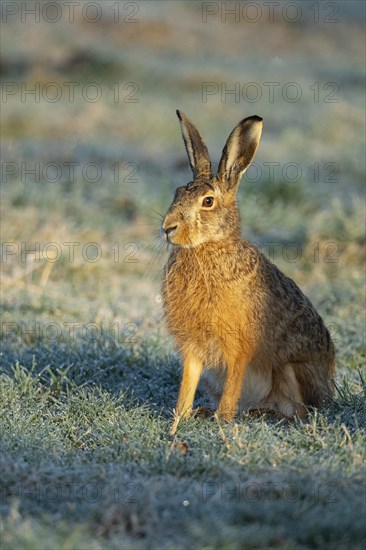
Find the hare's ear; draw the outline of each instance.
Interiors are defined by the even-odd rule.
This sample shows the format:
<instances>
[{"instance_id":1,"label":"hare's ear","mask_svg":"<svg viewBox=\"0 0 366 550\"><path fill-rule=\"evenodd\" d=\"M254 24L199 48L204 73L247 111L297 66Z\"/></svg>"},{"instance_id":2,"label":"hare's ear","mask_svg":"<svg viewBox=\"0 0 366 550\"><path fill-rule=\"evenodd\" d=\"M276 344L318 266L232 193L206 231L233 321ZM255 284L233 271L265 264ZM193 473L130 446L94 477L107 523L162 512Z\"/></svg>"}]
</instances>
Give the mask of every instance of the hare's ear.
<instances>
[{"instance_id":1,"label":"hare's ear","mask_svg":"<svg viewBox=\"0 0 366 550\"><path fill-rule=\"evenodd\" d=\"M230 135L223 150L221 159L219 165L217 176L224 186L226 190L236 190L240 182L241 176L249 166L253 159L259 143L262 131L262 118L258 116L252 116L242 120L234 129Z\"/></svg>"},{"instance_id":2,"label":"hare's ear","mask_svg":"<svg viewBox=\"0 0 366 550\"><path fill-rule=\"evenodd\" d=\"M177 115L180 121L182 133L188 155L190 166L192 170L194 178L201 176L205 176L210 177L211 173L211 166L207 148L199 132L192 122L187 118L183 112L177 110Z\"/></svg>"}]
</instances>

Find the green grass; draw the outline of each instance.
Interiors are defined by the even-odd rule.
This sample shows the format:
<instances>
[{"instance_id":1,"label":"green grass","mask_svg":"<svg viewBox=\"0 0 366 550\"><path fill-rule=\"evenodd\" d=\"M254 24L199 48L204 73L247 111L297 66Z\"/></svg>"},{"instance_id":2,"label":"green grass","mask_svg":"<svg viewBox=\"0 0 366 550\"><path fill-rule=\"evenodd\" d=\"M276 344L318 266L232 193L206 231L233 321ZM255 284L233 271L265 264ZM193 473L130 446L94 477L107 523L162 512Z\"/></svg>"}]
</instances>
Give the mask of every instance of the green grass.
<instances>
[{"instance_id":1,"label":"green grass","mask_svg":"<svg viewBox=\"0 0 366 550\"><path fill-rule=\"evenodd\" d=\"M192 419L181 425L174 446L169 435L170 417L178 382L178 357L159 349L155 339L129 348L107 339L90 346L76 342L72 349L39 346L24 355L24 360L3 371L1 376L2 510L6 515L2 523L3 548L212 548L270 547L293 548L361 548L364 537L364 478L365 472L366 384L355 372L354 381L341 383L334 403L325 411L312 411L308 422L287 423L267 415L257 418L250 414L229 425L219 425L216 420Z\"/></svg>"},{"instance_id":2,"label":"green grass","mask_svg":"<svg viewBox=\"0 0 366 550\"><path fill-rule=\"evenodd\" d=\"M60 180L21 178L21 173L1 178L1 240L20 247L2 263L0 386L0 538L2 550L156 549L356 549L365 547L366 379L365 357L364 112L362 3L340 2L339 24L312 24L312 12L301 6L310 18L293 25L277 15L274 23L221 22L219 14L202 24L202 5L190 2L139 2L138 23L113 25L109 19L89 25L77 15L74 22L26 24L11 16L2 29L2 79L20 85L59 83L64 97L56 103L10 95L2 108L2 161L32 165L79 163L73 180L64 171ZM167 210L176 188L191 178L174 109L182 108L201 130L216 165L227 135L241 118L257 113L265 119L263 137L255 159L262 174L258 180L253 166L243 178L238 197L243 234L258 245L288 275L295 279L322 315L336 345L337 368L335 400L324 410L310 410L308 421L288 423L271 415L244 415L230 424L219 424L215 418L194 418L180 424L175 441L168 435L180 379L180 359L163 324L160 279L168 251L158 249L159 216ZM279 82L273 104L264 93L258 102L222 100L220 92L202 102L202 83L213 81L232 89L235 82ZM90 104L77 92L73 104L66 99L64 82L95 82L103 88L103 98ZM115 102L110 86L136 82L138 103ZM20 255L21 247L43 249L51 242L60 246L62 255L54 264L37 254ZM289 82L298 82L304 94L297 103L285 102L280 91ZM93 183L82 177L82 167L95 161L102 168L101 180ZM82 254L89 243L97 243L103 256L95 263ZM337 103L324 102L327 81L338 84ZM283 168L292 162L302 169L298 182ZM195 404L209 405L201 388ZM320 102L313 100L314 82L319 82ZM78 243L72 262L66 243ZM135 183L128 180L130 166L136 166ZM112 167L119 163L120 177L115 182ZM269 177L268 162L275 166L274 178ZM319 7L322 18L330 8Z\"/></svg>"}]
</instances>

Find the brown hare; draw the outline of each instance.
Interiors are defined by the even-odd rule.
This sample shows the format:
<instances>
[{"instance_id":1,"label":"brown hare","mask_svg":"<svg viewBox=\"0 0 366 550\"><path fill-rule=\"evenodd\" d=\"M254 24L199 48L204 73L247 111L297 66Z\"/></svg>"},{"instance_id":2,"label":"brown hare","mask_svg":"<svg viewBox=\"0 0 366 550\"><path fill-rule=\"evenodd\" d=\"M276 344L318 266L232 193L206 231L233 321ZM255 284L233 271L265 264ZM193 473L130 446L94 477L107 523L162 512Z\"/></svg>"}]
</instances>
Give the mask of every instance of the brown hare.
<instances>
[{"instance_id":1,"label":"brown hare","mask_svg":"<svg viewBox=\"0 0 366 550\"><path fill-rule=\"evenodd\" d=\"M218 402L218 416L230 421L239 410L268 408L288 417L306 415L306 405L319 406L333 393L332 379L335 371L335 356L333 343L321 317L293 280L287 277L252 244L241 238L239 214L236 202L236 196L241 177L252 161L259 143L262 131L262 119L257 116L248 117L239 122L230 135L223 150L217 173L213 177L207 148L198 130L182 112L177 111L194 180L176 190L174 200L164 218L162 228L166 238L173 246L164 272L163 285L164 308L167 324L180 350L183 360L183 374L171 433L175 434L180 418L190 416L197 386L203 371L211 396Z\"/></svg>"}]
</instances>

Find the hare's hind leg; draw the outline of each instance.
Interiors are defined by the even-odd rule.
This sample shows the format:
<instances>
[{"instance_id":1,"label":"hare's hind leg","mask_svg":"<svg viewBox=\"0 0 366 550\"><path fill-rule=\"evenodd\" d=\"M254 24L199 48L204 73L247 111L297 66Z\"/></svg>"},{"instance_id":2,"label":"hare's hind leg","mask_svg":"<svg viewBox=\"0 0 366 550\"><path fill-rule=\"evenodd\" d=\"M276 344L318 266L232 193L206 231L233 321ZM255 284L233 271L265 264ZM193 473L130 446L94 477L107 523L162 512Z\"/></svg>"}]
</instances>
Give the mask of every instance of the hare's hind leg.
<instances>
[{"instance_id":1,"label":"hare's hind leg","mask_svg":"<svg viewBox=\"0 0 366 550\"><path fill-rule=\"evenodd\" d=\"M320 407L326 403L334 394L334 385L332 381L335 373L334 358L335 357L331 356L325 359L321 359L317 361L311 362L301 363L294 365L295 373L301 387L304 401L307 405L311 405L316 407Z\"/></svg>"},{"instance_id":2,"label":"hare's hind leg","mask_svg":"<svg viewBox=\"0 0 366 550\"><path fill-rule=\"evenodd\" d=\"M305 418L307 411L303 404L304 402L304 398L294 368L293 364L287 364L282 367L273 373L273 383L272 388L264 404L266 408L277 411L286 417L291 418L296 415L300 418Z\"/></svg>"},{"instance_id":3,"label":"hare's hind leg","mask_svg":"<svg viewBox=\"0 0 366 550\"><path fill-rule=\"evenodd\" d=\"M270 392L271 392L273 383L272 380L272 365L267 365L259 361L249 364L245 377L240 400L240 412L247 411L260 410L266 408L265 403Z\"/></svg>"}]
</instances>

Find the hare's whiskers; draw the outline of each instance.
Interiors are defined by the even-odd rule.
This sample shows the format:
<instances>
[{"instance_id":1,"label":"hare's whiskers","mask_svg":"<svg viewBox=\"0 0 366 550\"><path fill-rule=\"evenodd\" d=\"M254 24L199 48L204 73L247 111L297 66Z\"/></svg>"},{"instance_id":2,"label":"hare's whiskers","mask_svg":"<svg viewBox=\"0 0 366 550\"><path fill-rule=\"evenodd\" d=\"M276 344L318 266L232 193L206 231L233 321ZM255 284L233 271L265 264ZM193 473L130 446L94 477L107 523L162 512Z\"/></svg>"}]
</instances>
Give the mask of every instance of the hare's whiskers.
<instances>
[{"instance_id":1,"label":"hare's whiskers","mask_svg":"<svg viewBox=\"0 0 366 550\"><path fill-rule=\"evenodd\" d=\"M155 262L158 257L162 251L164 244L164 242L160 242L160 243L154 246L155 250L155 251L152 256L145 271L143 275L143 279L146 276L152 266Z\"/></svg>"}]
</instances>

